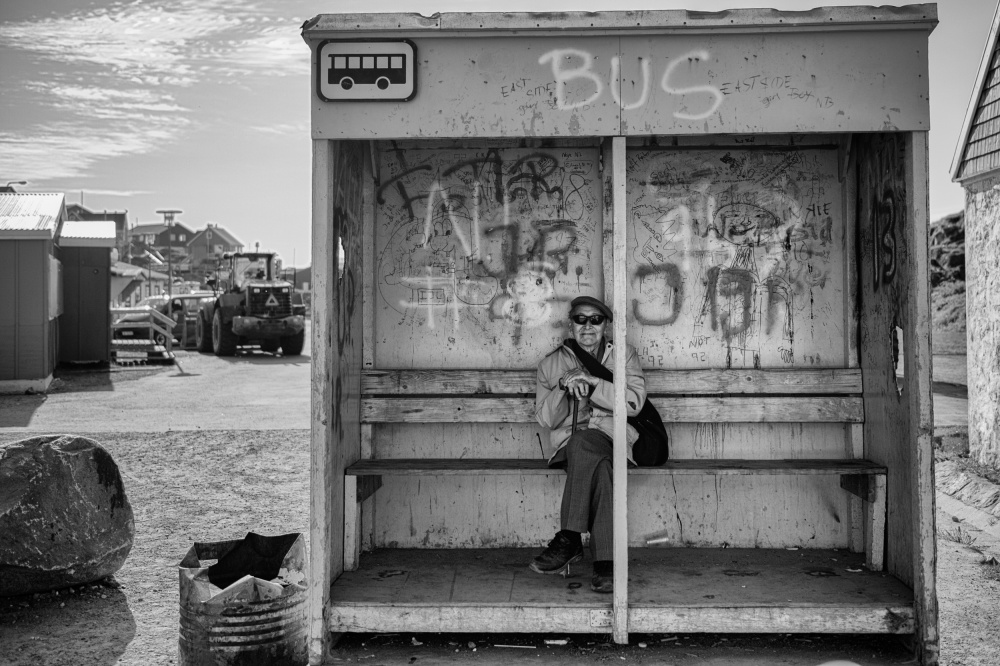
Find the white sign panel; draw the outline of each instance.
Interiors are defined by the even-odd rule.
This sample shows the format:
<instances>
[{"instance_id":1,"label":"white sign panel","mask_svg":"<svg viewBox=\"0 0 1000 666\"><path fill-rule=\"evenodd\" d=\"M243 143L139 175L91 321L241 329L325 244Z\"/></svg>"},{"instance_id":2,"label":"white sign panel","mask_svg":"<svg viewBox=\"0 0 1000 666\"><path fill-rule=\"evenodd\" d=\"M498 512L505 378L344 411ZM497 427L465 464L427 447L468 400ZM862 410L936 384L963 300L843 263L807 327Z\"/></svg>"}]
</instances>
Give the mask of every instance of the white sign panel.
<instances>
[{"instance_id":1,"label":"white sign panel","mask_svg":"<svg viewBox=\"0 0 1000 666\"><path fill-rule=\"evenodd\" d=\"M416 94L416 47L410 40L329 40L322 43L319 48L317 89L320 98L326 101L408 101Z\"/></svg>"}]
</instances>

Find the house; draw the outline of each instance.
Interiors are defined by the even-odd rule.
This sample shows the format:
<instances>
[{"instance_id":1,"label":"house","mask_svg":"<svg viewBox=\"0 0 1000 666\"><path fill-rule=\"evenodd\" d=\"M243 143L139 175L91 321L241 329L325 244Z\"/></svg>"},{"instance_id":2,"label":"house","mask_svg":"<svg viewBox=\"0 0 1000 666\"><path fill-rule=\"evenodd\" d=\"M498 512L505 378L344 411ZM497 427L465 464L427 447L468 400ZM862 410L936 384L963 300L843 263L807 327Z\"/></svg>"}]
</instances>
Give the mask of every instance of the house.
<instances>
[{"instance_id":1,"label":"house","mask_svg":"<svg viewBox=\"0 0 1000 666\"><path fill-rule=\"evenodd\" d=\"M188 254L188 244L196 233L181 222L172 222L169 226L162 223L139 224L128 231L131 244L131 251L133 256L141 256L148 250L155 250L159 259L161 256L167 265L167 271L175 275L189 273L191 269L191 263ZM144 261L140 261L138 265L144 265Z\"/></svg>"},{"instance_id":2,"label":"house","mask_svg":"<svg viewBox=\"0 0 1000 666\"><path fill-rule=\"evenodd\" d=\"M187 246L187 250L193 273L198 276L203 277L216 268L217 261L225 252L243 252L244 244L229 231L215 224L208 223L206 228L195 233L190 239Z\"/></svg>"},{"instance_id":3,"label":"house","mask_svg":"<svg viewBox=\"0 0 1000 666\"><path fill-rule=\"evenodd\" d=\"M168 276L160 271L130 263L118 262L111 264L111 298L114 306L127 307L135 306L140 300L149 296L167 293Z\"/></svg>"},{"instance_id":4,"label":"house","mask_svg":"<svg viewBox=\"0 0 1000 666\"><path fill-rule=\"evenodd\" d=\"M0 393L42 392L47 389L52 380L59 353L58 319L63 314L62 268L56 243L67 217L63 193L0 193L0 314Z\"/></svg>"},{"instance_id":5,"label":"house","mask_svg":"<svg viewBox=\"0 0 1000 666\"><path fill-rule=\"evenodd\" d=\"M1000 412L997 408L997 396L1000 391L1000 333L1000 273L995 268L1000 256L1000 100L1000 45L998 39L999 7L995 14L951 168L952 179L965 188L965 235L969 440L970 456L982 464L1000 469Z\"/></svg>"},{"instance_id":6,"label":"house","mask_svg":"<svg viewBox=\"0 0 1000 666\"><path fill-rule=\"evenodd\" d=\"M115 248L117 252L117 257L113 257L113 261L128 261L130 257L129 231L127 223L128 211L93 211L87 208L81 203L68 203L66 207L68 221L113 221L115 231Z\"/></svg>"}]
</instances>

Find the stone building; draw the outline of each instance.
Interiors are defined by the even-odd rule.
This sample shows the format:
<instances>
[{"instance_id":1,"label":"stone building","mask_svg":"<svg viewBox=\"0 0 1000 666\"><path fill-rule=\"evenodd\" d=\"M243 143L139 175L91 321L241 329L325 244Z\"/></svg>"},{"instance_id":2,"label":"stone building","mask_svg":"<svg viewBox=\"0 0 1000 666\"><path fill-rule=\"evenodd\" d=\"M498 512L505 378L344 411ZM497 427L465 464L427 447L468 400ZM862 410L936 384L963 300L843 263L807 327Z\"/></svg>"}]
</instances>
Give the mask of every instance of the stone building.
<instances>
[{"instance_id":1,"label":"stone building","mask_svg":"<svg viewBox=\"0 0 1000 666\"><path fill-rule=\"evenodd\" d=\"M994 18L952 166L952 178L966 190L966 262L969 416L970 455L984 464L1000 468L1000 272L995 269L1000 256L1000 46L998 42L998 25L1000 14L999 9Z\"/></svg>"}]
</instances>

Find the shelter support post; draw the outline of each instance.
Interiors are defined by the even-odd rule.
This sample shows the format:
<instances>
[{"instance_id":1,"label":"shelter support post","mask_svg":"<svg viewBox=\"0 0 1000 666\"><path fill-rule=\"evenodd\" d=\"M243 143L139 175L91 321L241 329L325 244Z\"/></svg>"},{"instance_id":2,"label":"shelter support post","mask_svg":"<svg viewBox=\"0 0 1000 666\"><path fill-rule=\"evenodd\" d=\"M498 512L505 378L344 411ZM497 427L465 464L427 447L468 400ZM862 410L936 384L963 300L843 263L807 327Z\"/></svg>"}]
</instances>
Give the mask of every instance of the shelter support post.
<instances>
[{"instance_id":1,"label":"shelter support post","mask_svg":"<svg viewBox=\"0 0 1000 666\"><path fill-rule=\"evenodd\" d=\"M310 499L310 548L308 605L309 609L309 664L322 664L329 647L329 634L326 621L330 598L330 586L342 567L342 550L336 547L343 541L338 533L343 524L333 517L341 515L340 499L343 494L328 491L344 482L343 471L334 469L335 460L332 410L333 406L334 349L326 343L333 335L334 318L331 297L331 283L336 274L336 253L328 251L333 244L331 181L333 176L331 141L316 139L313 143L313 235L312 240L314 293L312 317L312 356Z\"/></svg>"},{"instance_id":2,"label":"shelter support post","mask_svg":"<svg viewBox=\"0 0 1000 666\"><path fill-rule=\"evenodd\" d=\"M931 330L931 317L929 275L928 213L929 209L927 131L915 131L907 135L905 171L908 184L907 223L903 227L904 241L910 252L906 280L909 287L908 297L904 305L905 317L908 322L904 334L906 378L906 392L911 417L907 442L915 447L911 469L913 552L913 591L916 621L916 647L918 662L925 666L937 666L939 655L938 613L936 594L936 539L933 437L933 409L931 379L932 362L930 336L919 334Z\"/></svg>"},{"instance_id":3,"label":"shelter support post","mask_svg":"<svg viewBox=\"0 0 1000 666\"><path fill-rule=\"evenodd\" d=\"M613 244L613 298L615 350L614 359L614 432L613 477L614 535L614 561L613 636L616 643L628 643L628 588L627 475L627 449L626 394L626 293L627 285L626 262L627 241L626 206L625 137L613 137L611 141L611 181Z\"/></svg>"}]
</instances>

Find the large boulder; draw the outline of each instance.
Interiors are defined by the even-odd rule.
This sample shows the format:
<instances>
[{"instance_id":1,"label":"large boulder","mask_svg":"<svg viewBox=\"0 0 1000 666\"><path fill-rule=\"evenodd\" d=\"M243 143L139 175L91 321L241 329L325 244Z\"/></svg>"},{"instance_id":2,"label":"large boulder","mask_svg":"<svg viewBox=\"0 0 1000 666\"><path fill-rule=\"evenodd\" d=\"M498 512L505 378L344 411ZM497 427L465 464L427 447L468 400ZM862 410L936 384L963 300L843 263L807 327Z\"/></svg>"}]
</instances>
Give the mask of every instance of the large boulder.
<instances>
[{"instance_id":1,"label":"large boulder","mask_svg":"<svg viewBox=\"0 0 1000 666\"><path fill-rule=\"evenodd\" d=\"M134 536L134 519L118 467L108 452L92 439L70 435L31 438L0 446L0 597L55 589L98 580L115 572L121 567L132 547Z\"/></svg>"}]
</instances>

